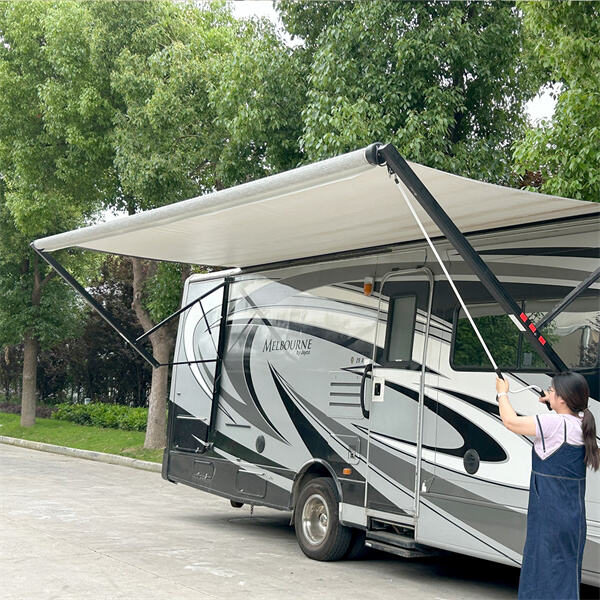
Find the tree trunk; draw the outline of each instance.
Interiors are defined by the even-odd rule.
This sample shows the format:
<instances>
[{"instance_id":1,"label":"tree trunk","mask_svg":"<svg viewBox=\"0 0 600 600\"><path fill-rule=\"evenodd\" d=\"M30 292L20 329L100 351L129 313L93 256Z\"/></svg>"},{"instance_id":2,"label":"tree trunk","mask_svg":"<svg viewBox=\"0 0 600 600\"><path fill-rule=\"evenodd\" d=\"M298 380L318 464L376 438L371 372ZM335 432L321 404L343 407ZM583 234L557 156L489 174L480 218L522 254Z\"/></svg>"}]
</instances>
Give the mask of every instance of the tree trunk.
<instances>
[{"instance_id":1,"label":"tree trunk","mask_svg":"<svg viewBox=\"0 0 600 600\"><path fill-rule=\"evenodd\" d=\"M153 369L152 374L147 425L144 448L163 448L166 444L166 415L168 391L168 382L169 368L166 366ZM168 329L162 332L158 331L151 335L153 353L156 359L162 364L169 362L174 346L175 339L173 333Z\"/></svg>"},{"instance_id":2,"label":"tree trunk","mask_svg":"<svg viewBox=\"0 0 600 600\"><path fill-rule=\"evenodd\" d=\"M23 375L21 409L21 418L20 423L22 427L30 427L35 424L36 406L37 360L39 348L38 342L30 331L25 334L24 347Z\"/></svg>"},{"instance_id":3,"label":"tree trunk","mask_svg":"<svg viewBox=\"0 0 600 600\"><path fill-rule=\"evenodd\" d=\"M167 366L153 369L149 402L149 409L144 447L156 449L166 447L166 409L168 378L169 371ZM144 307L142 302L143 288L146 281L156 273L157 264L132 257L133 273L133 307L137 317L145 332L155 326L148 312ZM176 319L149 336L154 356L161 364L168 363L175 344Z\"/></svg>"},{"instance_id":4,"label":"tree trunk","mask_svg":"<svg viewBox=\"0 0 600 600\"><path fill-rule=\"evenodd\" d=\"M39 348L39 342L31 328L25 334L24 345L23 378L21 404L21 426L26 427L31 427L35 425L36 411L37 379L37 363ZM33 287L31 300L35 315L39 309L41 298L42 288L48 278L41 280L37 255L34 255L33 266Z\"/></svg>"}]
</instances>

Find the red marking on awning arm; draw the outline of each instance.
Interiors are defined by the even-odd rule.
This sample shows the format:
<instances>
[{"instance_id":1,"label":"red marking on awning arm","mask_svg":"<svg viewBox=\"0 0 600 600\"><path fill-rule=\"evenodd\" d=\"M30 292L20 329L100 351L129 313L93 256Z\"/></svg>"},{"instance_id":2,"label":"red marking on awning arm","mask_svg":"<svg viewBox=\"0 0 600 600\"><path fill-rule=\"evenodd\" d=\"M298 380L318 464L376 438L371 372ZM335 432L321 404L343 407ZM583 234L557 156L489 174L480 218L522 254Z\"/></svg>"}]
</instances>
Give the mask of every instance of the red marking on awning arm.
<instances>
[{"instance_id":1,"label":"red marking on awning arm","mask_svg":"<svg viewBox=\"0 0 600 600\"><path fill-rule=\"evenodd\" d=\"M546 344L546 340L541 336L540 335L538 339L541 344L544 345Z\"/></svg>"},{"instance_id":2,"label":"red marking on awning arm","mask_svg":"<svg viewBox=\"0 0 600 600\"><path fill-rule=\"evenodd\" d=\"M529 329L533 332L535 333L536 332L536 328L534 324L532 323L529 324Z\"/></svg>"},{"instance_id":3,"label":"red marking on awning arm","mask_svg":"<svg viewBox=\"0 0 600 600\"><path fill-rule=\"evenodd\" d=\"M528 321L526 320L528 319L526 314L522 312L520 315L521 320L524 322Z\"/></svg>"}]
</instances>

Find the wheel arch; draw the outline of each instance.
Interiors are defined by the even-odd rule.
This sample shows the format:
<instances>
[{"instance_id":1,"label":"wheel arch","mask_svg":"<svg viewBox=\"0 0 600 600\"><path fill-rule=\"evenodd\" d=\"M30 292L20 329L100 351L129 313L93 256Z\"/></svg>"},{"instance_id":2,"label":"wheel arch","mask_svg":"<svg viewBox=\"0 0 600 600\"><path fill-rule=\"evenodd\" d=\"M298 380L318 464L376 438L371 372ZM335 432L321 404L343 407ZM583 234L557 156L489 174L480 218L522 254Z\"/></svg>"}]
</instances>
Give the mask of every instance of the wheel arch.
<instances>
[{"instance_id":1,"label":"wheel arch","mask_svg":"<svg viewBox=\"0 0 600 600\"><path fill-rule=\"evenodd\" d=\"M292 509L295 512L297 498L303 486L312 479L319 477L327 477L332 479L337 493L339 502L343 502L343 497L341 485L333 467L328 462L321 459L313 459L303 465L294 478L291 497Z\"/></svg>"}]
</instances>

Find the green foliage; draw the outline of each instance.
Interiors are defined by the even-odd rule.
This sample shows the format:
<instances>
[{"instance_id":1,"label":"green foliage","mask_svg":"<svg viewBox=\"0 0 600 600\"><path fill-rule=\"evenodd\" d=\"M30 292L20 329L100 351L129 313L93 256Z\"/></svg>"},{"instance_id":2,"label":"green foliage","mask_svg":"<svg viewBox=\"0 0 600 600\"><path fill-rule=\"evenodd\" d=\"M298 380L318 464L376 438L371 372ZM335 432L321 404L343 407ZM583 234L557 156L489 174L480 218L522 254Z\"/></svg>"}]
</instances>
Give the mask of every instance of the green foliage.
<instances>
[{"instance_id":1,"label":"green foliage","mask_svg":"<svg viewBox=\"0 0 600 600\"><path fill-rule=\"evenodd\" d=\"M72 404L65 403L57 405L56 411L52 414L52 418L65 421L69 421L81 425L88 425L99 427L121 429L135 431L144 431L146 427L148 409L143 407L129 407L121 405L100 403L82 404Z\"/></svg>"},{"instance_id":2,"label":"green foliage","mask_svg":"<svg viewBox=\"0 0 600 600\"><path fill-rule=\"evenodd\" d=\"M520 332L506 315L488 315L474 318L476 325L500 368L516 368L517 364ZM458 320L454 349L453 360L455 365L465 367L479 367L492 368L491 364L469 321L463 317Z\"/></svg>"},{"instance_id":3,"label":"green foliage","mask_svg":"<svg viewBox=\"0 0 600 600\"><path fill-rule=\"evenodd\" d=\"M546 363L538 354L529 341L514 325L506 314L489 314L473 318L475 323L497 364L501 370L507 369L544 368ZM471 367L493 368L469 321L461 310L457 324L452 359L454 365L466 368ZM543 329L544 338L554 346L560 341L560 337L556 334L554 324L550 323ZM567 362L571 362L573 367L588 366L579 357L575 358L572 349L566 348L564 354L560 351L561 357ZM532 322L538 322L545 313L529 313L528 315Z\"/></svg>"},{"instance_id":4,"label":"green foliage","mask_svg":"<svg viewBox=\"0 0 600 600\"><path fill-rule=\"evenodd\" d=\"M37 305L32 302L35 269L38 269L40 279L48 275L48 270L43 268L33 255L27 244L23 243L23 238L9 218L2 218L6 214L0 197L0 345L13 345L21 342L25 331L31 330L43 347L48 347L66 337L79 335L81 328L82 305L73 292L57 278L48 279L43 287L43 292Z\"/></svg>"},{"instance_id":5,"label":"green foliage","mask_svg":"<svg viewBox=\"0 0 600 600\"><path fill-rule=\"evenodd\" d=\"M181 299L183 284L181 273L182 266L176 263L160 263L157 268L157 273L146 284L144 289L146 301L146 306L152 319L157 322L166 317L177 310Z\"/></svg>"},{"instance_id":6,"label":"green foliage","mask_svg":"<svg viewBox=\"0 0 600 600\"><path fill-rule=\"evenodd\" d=\"M534 95L539 83L532 72L523 68L522 57L524 43L519 14L511 2L394 2L381 0L376 2L282 3L283 17L305 40L311 63L307 107L303 110L304 128L303 143L308 159L314 160L345 152L378 140L396 144L402 154L415 161L455 173L495 182L508 182L510 177L510 144L524 125L523 112L524 102ZM303 21L306 15L315 21Z\"/></svg>"},{"instance_id":7,"label":"green foliage","mask_svg":"<svg viewBox=\"0 0 600 600\"><path fill-rule=\"evenodd\" d=\"M525 16L524 21L529 34L535 42L535 60L547 70L552 81L560 85L554 116L550 122L543 122L528 131L523 141L517 145L514 154L517 169L522 173L528 171L541 172L542 178L541 192L600 202L600 89L598 84L600 76L600 2L523 2L519 5Z\"/></svg>"},{"instance_id":8,"label":"green foliage","mask_svg":"<svg viewBox=\"0 0 600 600\"><path fill-rule=\"evenodd\" d=\"M19 427L19 414L8 414L0 412L0 435L87 450L121 455L139 459L161 462L162 458L162 450L148 450L143 448L144 432L83 426L68 422L54 419L38 418L34 427Z\"/></svg>"},{"instance_id":9,"label":"green foliage","mask_svg":"<svg viewBox=\"0 0 600 600\"><path fill-rule=\"evenodd\" d=\"M117 58L111 73L111 91L122 99L122 105L115 118L115 161L129 212L152 208L190 197L212 188L214 181L214 160L219 155L218 142L220 138L212 124L216 116L209 105L207 86L207 63L214 54L226 53L235 39L226 25L230 20L226 13L160 7L164 10L153 27L135 32L139 44L124 48Z\"/></svg>"},{"instance_id":10,"label":"green foliage","mask_svg":"<svg viewBox=\"0 0 600 600\"><path fill-rule=\"evenodd\" d=\"M249 22L239 24L236 42L227 54L215 55L209 66L210 78L208 97L216 115L215 123L225 132L219 161L216 167L216 188L225 187L248 181L295 167L302 161L302 155L298 142L302 132L301 112L305 102L307 70L298 52L294 52L281 41L268 23Z\"/></svg>"},{"instance_id":11,"label":"green foliage","mask_svg":"<svg viewBox=\"0 0 600 600\"><path fill-rule=\"evenodd\" d=\"M58 2L0 3L0 33L3 43L0 47L0 343L9 344L20 342L27 330L45 347L68 335L77 335L80 305L70 290L49 275L49 270L31 251L29 244L33 238L51 234L83 224L98 207L104 193L103 173L108 162L105 152L106 118L97 118L100 110L88 89L96 76L86 60L85 37L89 27L89 19L84 3ZM68 266L82 266L81 261L65 260ZM80 133L83 129L90 134L84 140Z\"/></svg>"},{"instance_id":12,"label":"green foliage","mask_svg":"<svg viewBox=\"0 0 600 600\"><path fill-rule=\"evenodd\" d=\"M308 48L313 48L318 46L322 31L331 25L342 21L345 11L352 10L354 2L350 1L341 1L319 0L310 1L286 0L276 0L275 4L288 32L293 36L298 37L305 41Z\"/></svg>"},{"instance_id":13,"label":"green foliage","mask_svg":"<svg viewBox=\"0 0 600 600\"><path fill-rule=\"evenodd\" d=\"M217 4L206 10L159 5L153 26L136 32L136 43L124 48L115 60L111 75L111 93L122 100L116 112L114 123L115 164L123 193L115 199L117 206L132 212L153 208L296 166L300 160L297 141L301 131L300 114L303 98L300 69L291 52L277 37L269 25L258 23L239 23ZM182 269L174 265L161 265L144 287L144 304L153 320L161 320L177 308L182 287Z\"/></svg>"},{"instance_id":14,"label":"green foliage","mask_svg":"<svg viewBox=\"0 0 600 600\"><path fill-rule=\"evenodd\" d=\"M124 194L122 200L130 211L151 208L252 179L295 166L299 160L297 140L301 132L302 79L298 62L268 24L236 21L224 10L213 6L207 11L178 9L150 30L137 32L139 39L146 41L137 48L125 48L118 57L111 75L111 90L124 100L115 118L115 161Z\"/></svg>"},{"instance_id":15,"label":"green foliage","mask_svg":"<svg viewBox=\"0 0 600 600\"><path fill-rule=\"evenodd\" d=\"M78 225L98 207L102 194L102 174L110 157L106 155L106 118L97 119L99 107L93 105L99 101L88 91L95 76L85 56L85 39L89 26L88 12L84 4L72 2L56 4L41 2L1 3L0 8L0 34L5 42L0 48L0 171L6 186L6 204L19 231L29 239L58 232ZM92 133L85 140L81 134L82 129Z\"/></svg>"}]
</instances>

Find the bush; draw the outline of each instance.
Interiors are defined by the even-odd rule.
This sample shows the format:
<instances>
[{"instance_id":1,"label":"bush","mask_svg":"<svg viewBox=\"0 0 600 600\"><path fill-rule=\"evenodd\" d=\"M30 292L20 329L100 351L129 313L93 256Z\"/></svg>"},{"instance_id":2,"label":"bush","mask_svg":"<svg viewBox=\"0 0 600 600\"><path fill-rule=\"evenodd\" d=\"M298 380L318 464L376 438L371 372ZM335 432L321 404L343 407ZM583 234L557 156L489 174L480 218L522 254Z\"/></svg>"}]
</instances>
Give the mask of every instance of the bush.
<instances>
[{"instance_id":1,"label":"bush","mask_svg":"<svg viewBox=\"0 0 600 600\"><path fill-rule=\"evenodd\" d=\"M52 414L52 418L72 422L77 424L136 431L145 431L148 413L148 408L100 403L93 403L88 405L63 403L58 405L56 411Z\"/></svg>"}]
</instances>

